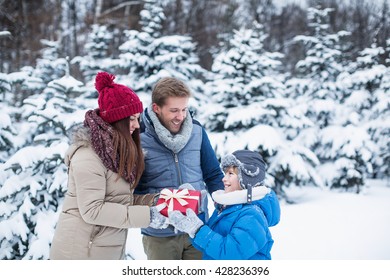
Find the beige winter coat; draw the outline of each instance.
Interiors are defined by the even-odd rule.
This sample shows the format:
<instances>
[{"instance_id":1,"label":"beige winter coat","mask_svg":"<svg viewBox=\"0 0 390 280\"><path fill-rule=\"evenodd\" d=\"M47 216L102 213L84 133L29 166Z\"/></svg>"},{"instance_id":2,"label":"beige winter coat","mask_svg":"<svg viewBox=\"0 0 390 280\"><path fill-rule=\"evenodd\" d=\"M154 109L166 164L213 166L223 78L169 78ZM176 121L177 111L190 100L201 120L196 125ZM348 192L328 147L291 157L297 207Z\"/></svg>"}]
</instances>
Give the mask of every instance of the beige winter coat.
<instances>
[{"instance_id":1,"label":"beige winter coat","mask_svg":"<svg viewBox=\"0 0 390 280\"><path fill-rule=\"evenodd\" d=\"M116 181L117 174L107 169L90 145L88 131L83 128L78 130L75 143L69 149L66 155L65 162L69 166L68 187L50 250L50 259L124 259L128 228L134 228L147 227L150 222L150 210L149 206L134 204L151 204L153 196L134 196L129 184L121 178Z\"/></svg>"}]
</instances>

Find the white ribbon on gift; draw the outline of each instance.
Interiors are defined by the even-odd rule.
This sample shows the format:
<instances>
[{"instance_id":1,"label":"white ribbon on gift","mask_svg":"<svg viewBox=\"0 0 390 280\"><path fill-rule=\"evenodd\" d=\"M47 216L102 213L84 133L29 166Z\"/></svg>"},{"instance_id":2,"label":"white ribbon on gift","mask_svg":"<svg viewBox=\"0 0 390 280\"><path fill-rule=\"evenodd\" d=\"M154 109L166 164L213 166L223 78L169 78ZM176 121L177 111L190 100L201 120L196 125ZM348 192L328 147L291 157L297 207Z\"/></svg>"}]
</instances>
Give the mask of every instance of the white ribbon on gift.
<instances>
[{"instance_id":1,"label":"white ribbon on gift","mask_svg":"<svg viewBox=\"0 0 390 280\"><path fill-rule=\"evenodd\" d=\"M189 195L189 193L188 189L180 189L182 190L176 189L171 190L167 189L163 189L160 194L159 198L161 198L165 200L165 202L159 205L164 205L163 209L168 206L168 213L174 210L174 200L178 201L182 207L188 204L188 202L184 199L192 199L199 200L199 196L193 196Z\"/></svg>"}]
</instances>

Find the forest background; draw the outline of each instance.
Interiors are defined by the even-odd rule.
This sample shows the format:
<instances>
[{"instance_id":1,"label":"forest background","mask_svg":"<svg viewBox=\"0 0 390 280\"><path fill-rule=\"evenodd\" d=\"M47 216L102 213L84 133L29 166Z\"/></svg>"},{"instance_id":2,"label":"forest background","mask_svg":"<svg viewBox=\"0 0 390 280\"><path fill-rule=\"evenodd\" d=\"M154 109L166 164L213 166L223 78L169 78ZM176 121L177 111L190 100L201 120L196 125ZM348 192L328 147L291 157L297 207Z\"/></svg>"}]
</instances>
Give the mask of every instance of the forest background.
<instances>
[{"instance_id":1,"label":"forest background","mask_svg":"<svg viewBox=\"0 0 390 280\"><path fill-rule=\"evenodd\" d=\"M0 1L0 259L47 259L51 240L67 186L67 168L62 160L71 140L71 129L82 121L86 110L97 107L97 93L94 87L94 77L98 71L109 71L117 76L116 82L131 86L147 106L150 102L151 89L158 79L165 76L174 76L186 81L194 95L189 106L195 117L205 126L218 158L228 152L244 148L259 151L268 163L267 184L276 191L281 201L295 203L286 190L308 186L361 194L367 187L367 179L388 181L390 172L390 46L389 1L352 0L343 2L331 0L303 2L262 0L243 1L223 0L218 1L168 0L126 1L32 1Z\"/></svg>"},{"instance_id":2,"label":"forest background","mask_svg":"<svg viewBox=\"0 0 390 280\"><path fill-rule=\"evenodd\" d=\"M200 65L207 69L211 68L214 53L232 36L232 30L252 26L254 21L261 22L268 36L264 44L264 49L285 53L284 61L285 71L294 71L294 66L304 55L302 48L291 43L293 37L310 32L306 14L307 7L314 7L318 6L332 8L333 12L329 16L329 31L334 32L346 29L351 32L349 39L352 43L344 54L353 59L357 57L359 51L374 44L386 50L386 40L390 37L389 12L389 0L346 0L342 1L332 0L250 0L246 1L234 0L161 0L166 18L162 23L161 35L181 34L191 36L196 44L196 52L200 59ZM99 0L33 0L19 0L17 1L0 1L0 30L10 31L10 35L0 40L0 72L13 72L26 65L34 65L44 45L41 39L59 42L58 52L60 57L74 57L86 54L85 44L88 40L92 25L97 24L105 25L115 35L107 52L108 57L120 54L118 47L127 40L123 30L141 29L140 12L143 8L143 1ZM75 78L82 78L77 67L73 67ZM384 63L388 53L381 53L379 62Z\"/></svg>"}]
</instances>

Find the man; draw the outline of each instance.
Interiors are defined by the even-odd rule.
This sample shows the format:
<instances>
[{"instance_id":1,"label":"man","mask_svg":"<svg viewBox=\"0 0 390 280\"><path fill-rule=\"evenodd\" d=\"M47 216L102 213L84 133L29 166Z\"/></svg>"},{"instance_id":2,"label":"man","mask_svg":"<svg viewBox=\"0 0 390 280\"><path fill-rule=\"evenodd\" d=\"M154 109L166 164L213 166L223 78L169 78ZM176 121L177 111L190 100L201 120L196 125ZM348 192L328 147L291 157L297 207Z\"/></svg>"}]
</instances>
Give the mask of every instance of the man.
<instances>
[{"instance_id":1,"label":"man","mask_svg":"<svg viewBox=\"0 0 390 280\"><path fill-rule=\"evenodd\" d=\"M152 93L152 105L145 109L141 117L141 142L145 155L145 170L135 191L140 194L160 192L164 188L177 188L183 184L188 183L192 185L194 189L202 191L206 189L210 194L216 190L225 188L222 181L223 175L220 166L205 130L197 121L193 120L188 110L188 104L191 93L187 86L181 81L175 78L162 78L156 84ZM202 258L201 252L195 249L192 245L188 235L183 232L175 232L174 228L171 226L165 229L142 228L144 250L149 260L157 260L161 259L168 260L182 259L187 260L196 260ZM199 216L205 222L208 218L207 199L201 204L202 212Z\"/></svg>"}]
</instances>

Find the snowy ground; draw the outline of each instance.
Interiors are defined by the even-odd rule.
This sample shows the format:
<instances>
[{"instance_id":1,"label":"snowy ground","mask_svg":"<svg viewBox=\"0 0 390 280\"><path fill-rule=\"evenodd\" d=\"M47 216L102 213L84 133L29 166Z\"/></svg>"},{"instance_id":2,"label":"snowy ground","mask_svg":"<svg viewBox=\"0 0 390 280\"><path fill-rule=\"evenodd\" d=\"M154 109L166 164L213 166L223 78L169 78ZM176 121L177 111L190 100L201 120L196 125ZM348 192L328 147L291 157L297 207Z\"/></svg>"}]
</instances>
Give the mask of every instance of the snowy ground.
<instances>
[{"instance_id":1,"label":"snowy ground","mask_svg":"<svg viewBox=\"0 0 390 280\"><path fill-rule=\"evenodd\" d=\"M390 188L389 183L381 181L371 181L370 186L361 194L348 193L310 188L304 188L288 190L289 196L295 200L297 204L281 204L282 214L280 223L271 229L275 242L273 249L271 253L274 260L390 260ZM146 259L142 246L141 236L138 229L132 229L129 234L128 245L129 250L136 259Z\"/></svg>"}]
</instances>

